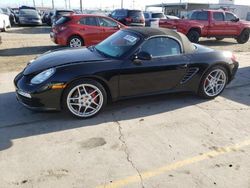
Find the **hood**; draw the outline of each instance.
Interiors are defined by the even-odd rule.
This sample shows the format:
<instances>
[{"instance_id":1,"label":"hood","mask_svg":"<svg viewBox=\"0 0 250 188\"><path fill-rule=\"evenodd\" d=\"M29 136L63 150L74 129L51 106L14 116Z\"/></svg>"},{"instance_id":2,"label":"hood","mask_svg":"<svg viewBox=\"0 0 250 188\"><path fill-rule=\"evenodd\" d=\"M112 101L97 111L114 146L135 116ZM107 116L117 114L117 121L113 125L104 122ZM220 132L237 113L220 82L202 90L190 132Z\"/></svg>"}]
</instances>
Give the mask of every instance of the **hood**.
<instances>
[{"instance_id":1,"label":"hood","mask_svg":"<svg viewBox=\"0 0 250 188\"><path fill-rule=\"evenodd\" d=\"M64 65L69 64L85 62L102 61L106 59L106 58L102 56L95 52L93 52L86 48L80 48L74 49L70 48L70 49L61 50L53 51L49 51L33 60L28 64L23 73L25 75L41 72L42 71L50 68Z\"/></svg>"}]
</instances>

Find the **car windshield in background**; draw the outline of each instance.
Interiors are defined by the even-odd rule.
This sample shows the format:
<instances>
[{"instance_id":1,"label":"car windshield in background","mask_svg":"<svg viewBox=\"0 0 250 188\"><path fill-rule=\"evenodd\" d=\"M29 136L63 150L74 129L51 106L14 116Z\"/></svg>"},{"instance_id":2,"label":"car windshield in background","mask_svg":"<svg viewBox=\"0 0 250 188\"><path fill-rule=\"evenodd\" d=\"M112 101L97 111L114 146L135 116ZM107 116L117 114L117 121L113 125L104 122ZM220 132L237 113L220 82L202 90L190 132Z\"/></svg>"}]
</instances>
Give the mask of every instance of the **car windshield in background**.
<instances>
[{"instance_id":1,"label":"car windshield in background","mask_svg":"<svg viewBox=\"0 0 250 188\"><path fill-rule=\"evenodd\" d=\"M37 11L32 9L21 9L19 13L21 15L33 16L37 16L38 17L39 16Z\"/></svg>"},{"instance_id":2,"label":"car windshield in background","mask_svg":"<svg viewBox=\"0 0 250 188\"><path fill-rule=\"evenodd\" d=\"M142 11L133 10L129 10L128 13L129 16L134 17L140 17L138 18L143 17L143 15Z\"/></svg>"},{"instance_id":3,"label":"car windshield in background","mask_svg":"<svg viewBox=\"0 0 250 188\"><path fill-rule=\"evenodd\" d=\"M68 17L64 16L62 17L57 21L56 21L55 25L60 25L65 23L69 21L71 19Z\"/></svg>"},{"instance_id":4,"label":"car windshield in background","mask_svg":"<svg viewBox=\"0 0 250 188\"><path fill-rule=\"evenodd\" d=\"M58 13L57 14L61 16L66 15L73 13L75 12L71 11L58 11Z\"/></svg>"},{"instance_id":5,"label":"car windshield in background","mask_svg":"<svg viewBox=\"0 0 250 188\"><path fill-rule=\"evenodd\" d=\"M165 15L162 13L152 13L152 18L165 18Z\"/></svg>"},{"instance_id":6,"label":"car windshield in background","mask_svg":"<svg viewBox=\"0 0 250 188\"><path fill-rule=\"evenodd\" d=\"M95 46L96 50L101 53L108 56L113 57L120 57L130 50L131 48L137 44L140 39L136 34L130 32L124 31L119 31L109 37L107 39Z\"/></svg>"}]
</instances>

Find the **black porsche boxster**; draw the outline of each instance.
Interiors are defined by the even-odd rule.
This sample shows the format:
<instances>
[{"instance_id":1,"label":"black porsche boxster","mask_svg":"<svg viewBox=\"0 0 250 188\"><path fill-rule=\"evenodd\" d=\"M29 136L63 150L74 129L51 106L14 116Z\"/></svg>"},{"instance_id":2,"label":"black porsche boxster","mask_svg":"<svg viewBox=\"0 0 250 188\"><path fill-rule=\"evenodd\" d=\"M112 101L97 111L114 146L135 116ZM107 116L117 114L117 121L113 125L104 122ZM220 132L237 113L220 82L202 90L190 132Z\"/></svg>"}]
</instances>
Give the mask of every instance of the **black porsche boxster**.
<instances>
[{"instance_id":1,"label":"black porsche boxster","mask_svg":"<svg viewBox=\"0 0 250 188\"><path fill-rule=\"evenodd\" d=\"M116 101L124 98L165 93L174 92L188 91L196 93L200 96L210 99L219 95L233 78L238 68L238 63L231 52L223 51L216 51L200 45L190 43L188 39L182 34L171 30L151 28L138 28L134 27L120 30L102 42L97 45L86 48L68 49L48 52L29 62L27 66L21 73L17 75L14 81L16 89L17 99L25 106L31 109L48 110L59 110L64 109L73 115L81 118L85 118L94 116L105 106L108 101Z\"/></svg>"}]
</instances>

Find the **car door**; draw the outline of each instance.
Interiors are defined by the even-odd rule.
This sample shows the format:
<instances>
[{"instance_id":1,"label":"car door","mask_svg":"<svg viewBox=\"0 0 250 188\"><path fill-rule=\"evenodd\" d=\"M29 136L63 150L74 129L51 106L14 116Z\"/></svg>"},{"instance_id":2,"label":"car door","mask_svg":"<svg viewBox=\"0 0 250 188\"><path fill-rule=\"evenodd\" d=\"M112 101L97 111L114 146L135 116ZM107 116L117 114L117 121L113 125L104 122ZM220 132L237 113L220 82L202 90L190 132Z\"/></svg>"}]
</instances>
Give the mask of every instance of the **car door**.
<instances>
[{"instance_id":1,"label":"car door","mask_svg":"<svg viewBox=\"0 0 250 188\"><path fill-rule=\"evenodd\" d=\"M102 17L98 17L99 24L99 28L100 27L102 32L101 35L101 40L104 40L105 39L120 29L120 26L114 21L108 18Z\"/></svg>"},{"instance_id":2,"label":"car door","mask_svg":"<svg viewBox=\"0 0 250 188\"><path fill-rule=\"evenodd\" d=\"M224 14L223 12L213 12L212 14L212 18L209 29L209 36L222 36L227 35L227 25L225 21Z\"/></svg>"},{"instance_id":3,"label":"car door","mask_svg":"<svg viewBox=\"0 0 250 188\"><path fill-rule=\"evenodd\" d=\"M235 36L240 34L238 33L242 30L241 29L240 27L241 27L238 21L236 21L237 17L234 14L227 12L225 14L225 20L227 27L227 34L230 35Z\"/></svg>"},{"instance_id":4,"label":"car door","mask_svg":"<svg viewBox=\"0 0 250 188\"><path fill-rule=\"evenodd\" d=\"M179 42L174 39L166 37L156 37L148 40L144 42L140 48L140 52L146 52L152 55L152 60L141 60L140 64L136 63L136 65L133 60L124 63L122 66L119 85L120 85L120 96L122 97L140 95L159 92L162 92L173 89L178 85L184 76L187 70L188 58L183 54Z\"/></svg>"},{"instance_id":5,"label":"car door","mask_svg":"<svg viewBox=\"0 0 250 188\"><path fill-rule=\"evenodd\" d=\"M102 28L100 27L99 26L97 18L93 16L85 16L87 17L82 17L79 22L80 26L80 34L84 41L84 43L86 46L98 44L101 40Z\"/></svg>"}]
</instances>

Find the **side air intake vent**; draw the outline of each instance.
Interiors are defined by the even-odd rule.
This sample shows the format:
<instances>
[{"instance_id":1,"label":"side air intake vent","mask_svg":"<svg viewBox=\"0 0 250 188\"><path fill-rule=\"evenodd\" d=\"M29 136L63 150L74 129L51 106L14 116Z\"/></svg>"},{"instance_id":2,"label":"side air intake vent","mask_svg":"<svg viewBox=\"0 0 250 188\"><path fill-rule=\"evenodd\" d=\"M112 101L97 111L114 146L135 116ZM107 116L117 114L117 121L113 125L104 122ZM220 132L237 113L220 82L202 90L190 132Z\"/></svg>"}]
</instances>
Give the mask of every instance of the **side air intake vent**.
<instances>
[{"instance_id":1,"label":"side air intake vent","mask_svg":"<svg viewBox=\"0 0 250 188\"><path fill-rule=\"evenodd\" d=\"M192 67L188 69L188 70L181 81L181 84L183 84L190 80L199 70L200 69L196 67Z\"/></svg>"}]
</instances>

